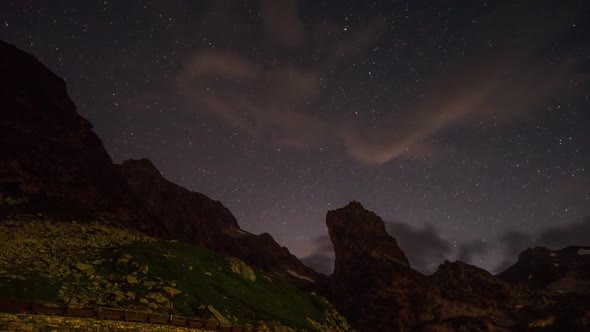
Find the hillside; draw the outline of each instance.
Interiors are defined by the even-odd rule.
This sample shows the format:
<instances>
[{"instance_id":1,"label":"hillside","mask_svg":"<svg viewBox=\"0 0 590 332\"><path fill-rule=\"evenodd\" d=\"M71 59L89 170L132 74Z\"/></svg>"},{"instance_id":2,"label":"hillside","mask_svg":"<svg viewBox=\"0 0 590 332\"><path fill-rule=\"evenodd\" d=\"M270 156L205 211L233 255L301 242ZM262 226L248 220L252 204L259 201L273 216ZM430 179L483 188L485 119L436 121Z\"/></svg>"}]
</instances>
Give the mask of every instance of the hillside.
<instances>
[{"instance_id":1,"label":"hillside","mask_svg":"<svg viewBox=\"0 0 590 332\"><path fill-rule=\"evenodd\" d=\"M252 268L237 258L223 256L207 250L179 242L157 240L135 231L102 221L81 223L73 221L61 222L42 216L20 216L3 219L0 225L0 293L3 297L64 303L71 307L98 306L134 309L167 313L169 308L170 294L174 292L173 303L174 313L185 316L216 319L223 323L257 326L261 324L286 326L305 331L349 331L346 323L323 297L302 291L281 279Z\"/></svg>"}]
</instances>

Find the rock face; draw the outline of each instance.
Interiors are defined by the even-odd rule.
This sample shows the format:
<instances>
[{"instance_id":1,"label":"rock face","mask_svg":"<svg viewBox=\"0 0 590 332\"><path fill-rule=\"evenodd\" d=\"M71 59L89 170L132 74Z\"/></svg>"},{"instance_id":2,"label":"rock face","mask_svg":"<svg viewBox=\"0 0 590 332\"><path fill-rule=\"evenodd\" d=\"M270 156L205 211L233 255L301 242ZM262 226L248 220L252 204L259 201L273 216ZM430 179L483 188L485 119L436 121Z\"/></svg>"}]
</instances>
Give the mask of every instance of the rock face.
<instances>
[{"instance_id":1,"label":"rock face","mask_svg":"<svg viewBox=\"0 0 590 332\"><path fill-rule=\"evenodd\" d=\"M317 273L305 266L285 248L276 243L269 234L254 235L240 229L232 213L220 203L202 194L189 191L164 179L149 160L128 161L120 165L114 165L98 137L92 130L92 125L77 113L75 106L68 96L65 83L32 56L0 40L0 211L0 215L40 212L55 217L84 220L106 219L139 229L150 236L178 240L237 257L254 266L308 283L320 277Z\"/></svg>"},{"instance_id":2,"label":"rock face","mask_svg":"<svg viewBox=\"0 0 590 332\"><path fill-rule=\"evenodd\" d=\"M361 331L405 331L424 321L432 320L434 311L441 303L441 299L427 277L410 268L409 262L393 237L387 234L383 220L375 214L367 210L359 202L352 202L345 207L328 212L326 220L331 240L335 250L335 267L330 286L331 299L336 308L348 319L352 326Z\"/></svg>"},{"instance_id":3,"label":"rock face","mask_svg":"<svg viewBox=\"0 0 590 332\"><path fill-rule=\"evenodd\" d=\"M590 247L572 246L563 249L554 251L547 248L541 247L530 248L520 254L517 263L500 273L499 277L509 282L523 284L536 288L545 288L565 292L590 292Z\"/></svg>"},{"instance_id":4,"label":"rock face","mask_svg":"<svg viewBox=\"0 0 590 332\"><path fill-rule=\"evenodd\" d=\"M453 301L459 301L474 306L485 308L512 308L523 303L526 296L522 295L512 286L484 270L468 264L458 261L451 263L447 261L441 264L435 273L430 278L440 293L445 299Z\"/></svg>"},{"instance_id":5,"label":"rock face","mask_svg":"<svg viewBox=\"0 0 590 332\"><path fill-rule=\"evenodd\" d=\"M404 253L399 247L396 240L386 232L385 225L382 219L374 213L365 209L359 202L351 202L346 207L328 212L326 222L329 230L329 234L334 246L336 259L334 272L334 276L337 277L344 273L351 273L347 269L358 264L367 259L374 260L381 260L388 263L393 263L409 268L410 264Z\"/></svg>"},{"instance_id":6,"label":"rock face","mask_svg":"<svg viewBox=\"0 0 590 332\"><path fill-rule=\"evenodd\" d=\"M190 191L166 180L149 160L128 160L116 166L125 179L131 191L146 209L152 219L158 222L165 238L173 238L180 241L205 247L212 248L225 232L239 229L238 223L232 213L219 202L213 200L202 194Z\"/></svg>"},{"instance_id":7,"label":"rock face","mask_svg":"<svg viewBox=\"0 0 590 332\"><path fill-rule=\"evenodd\" d=\"M100 140L92 130L92 125L78 114L74 105L67 94L65 83L32 56L0 40L0 108L2 113L0 119L0 191L0 210L25 209L58 212L62 210L84 214L98 211L117 214L121 217L131 215L130 209L135 205L125 195L124 182L115 169Z\"/></svg>"}]
</instances>

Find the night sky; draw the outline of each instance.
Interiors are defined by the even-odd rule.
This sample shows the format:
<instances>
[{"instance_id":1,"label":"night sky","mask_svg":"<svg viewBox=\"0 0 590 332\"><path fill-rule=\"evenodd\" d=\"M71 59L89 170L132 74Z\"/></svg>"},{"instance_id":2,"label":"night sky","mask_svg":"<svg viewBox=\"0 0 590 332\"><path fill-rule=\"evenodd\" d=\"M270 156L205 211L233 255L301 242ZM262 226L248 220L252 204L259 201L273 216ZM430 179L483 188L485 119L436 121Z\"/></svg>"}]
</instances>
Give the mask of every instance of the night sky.
<instances>
[{"instance_id":1,"label":"night sky","mask_svg":"<svg viewBox=\"0 0 590 332\"><path fill-rule=\"evenodd\" d=\"M590 203L590 1L367 1L265 0L43 1L19 0L0 2L0 38L36 56L64 80L80 114L90 120L114 162L149 157L167 179L224 203L234 214L242 228L255 233L267 232L306 262L327 272L331 254L326 238L325 213L356 199L388 221L388 227L418 269L430 271L445 258L460 258L494 272L529 245L540 244L559 247L569 244L590 244Z\"/></svg>"}]
</instances>

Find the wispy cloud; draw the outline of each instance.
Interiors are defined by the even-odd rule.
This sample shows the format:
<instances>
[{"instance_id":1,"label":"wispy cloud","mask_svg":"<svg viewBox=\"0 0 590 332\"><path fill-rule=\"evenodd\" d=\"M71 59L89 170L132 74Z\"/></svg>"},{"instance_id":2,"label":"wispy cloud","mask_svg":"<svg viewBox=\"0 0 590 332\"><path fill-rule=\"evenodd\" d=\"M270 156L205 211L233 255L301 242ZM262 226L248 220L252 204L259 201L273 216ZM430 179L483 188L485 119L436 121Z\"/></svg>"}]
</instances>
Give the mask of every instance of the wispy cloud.
<instances>
[{"instance_id":1,"label":"wispy cloud","mask_svg":"<svg viewBox=\"0 0 590 332\"><path fill-rule=\"evenodd\" d=\"M305 40L305 27L298 15L298 0L260 0L260 5L261 13L266 29L279 45L290 48L294 48L302 46Z\"/></svg>"},{"instance_id":2,"label":"wispy cloud","mask_svg":"<svg viewBox=\"0 0 590 332\"><path fill-rule=\"evenodd\" d=\"M191 110L207 113L250 135L258 136L271 143L298 148L307 148L321 145L336 138L352 158L368 164L380 164L399 158L416 155L434 155L441 148L430 144L431 138L453 126L468 126L485 121L504 124L533 111L553 96L575 71L577 60L574 56L549 62L539 55L563 29L570 25L577 14L563 5L532 12L524 5L511 5L490 15L479 31L481 43L463 50L445 65L444 75L433 79L428 89L419 93L420 97L417 102L408 103L395 112L385 112L377 127L367 128L355 121L345 120L333 112L316 113L311 106L322 94L321 84L326 71L342 68L344 59L363 56L369 48L376 44L386 28L382 17L374 17L365 27L357 27L356 32L322 44L307 39L308 34L316 37L326 31L331 34L335 25L327 21L312 26L304 24L298 16L298 3L294 0L285 0L279 2L260 0L265 35L280 48L296 49L316 47L324 55L317 65L296 65L285 61L263 62L232 49L198 49L187 60L184 67L176 77L176 86ZM498 22L503 22L499 29Z\"/></svg>"}]
</instances>

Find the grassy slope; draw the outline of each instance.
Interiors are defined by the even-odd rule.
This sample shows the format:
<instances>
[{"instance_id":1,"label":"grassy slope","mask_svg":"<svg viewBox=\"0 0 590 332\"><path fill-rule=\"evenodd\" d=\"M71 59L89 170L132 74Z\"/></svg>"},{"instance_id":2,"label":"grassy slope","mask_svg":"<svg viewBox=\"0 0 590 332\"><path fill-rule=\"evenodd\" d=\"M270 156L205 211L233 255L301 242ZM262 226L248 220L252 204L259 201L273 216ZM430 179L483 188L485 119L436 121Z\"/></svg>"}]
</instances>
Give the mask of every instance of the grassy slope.
<instances>
[{"instance_id":1,"label":"grassy slope","mask_svg":"<svg viewBox=\"0 0 590 332\"><path fill-rule=\"evenodd\" d=\"M63 262L72 272L67 277L53 278L36 272L34 268L25 270L21 267L15 270L13 266L0 266L0 297L58 302L63 302L63 297L59 292L65 288L72 293L84 293L90 298L104 291L100 284L96 285L97 276L104 281L108 280L117 285L117 289L124 293L131 292L136 294L136 299L125 298L117 301L117 305L135 307L141 305L138 300L146 297L149 292L158 292L169 299L170 294L160 289L151 291L140 281L173 281L175 288L181 291L172 298L176 314L190 316L199 316L204 312L197 309L202 305L211 305L225 317L236 323L257 325L259 321L271 322L275 321L302 330L315 330L306 317L323 324L326 319L325 313L333 310L321 297L305 292L274 276L269 276L255 269L256 281L249 280L232 271L226 257L197 247L173 241L136 241L131 243L99 249L95 254L84 257L79 262L89 264L98 259L103 263L94 265L95 271L92 275L87 275L72 268L77 262ZM124 281L126 276L131 274L138 276L140 283L128 283ZM137 274L138 267L149 266L148 274ZM129 263L120 263L119 258L126 255L133 256ZM167 309L168 303L161 303L159 310Z\"/></svg>"},{"instance_id":2,"label":"grassy slope","mask_svg":"<svg viewBox=\"0 0 590 332\"><path fill-rule=\"evenodd\" d=\"M133 256L133 260L141 265L150 266L148 275L157 276L166 280L174 280L176 284L175 288L181 290L181 294L176 294L173 299L174 308L184 315L193 316L193 309L201 305L212 305L226 317L236 317L238 322L279 321L292 326L310 329L306 316L322 323L327 306L319 297L304 292L281 280L267 277L260 271L256 271L256 281L244 279L239 274L232 272L225 257L209 251L178 242L159 241L154 243L138 242L119 248L117 253L107 249L103 254L105 259L115 258L122 253ZM123 265L116 265L114 268L107 266L97 272L125 275L131 272ZM143 289L129 285L130 289L140 294Z\"/></svg>"}]
</instances>

